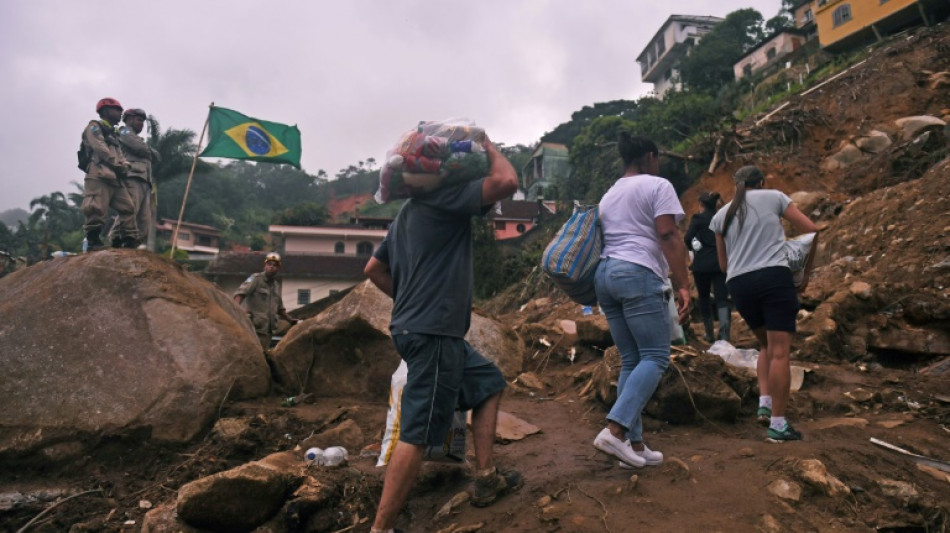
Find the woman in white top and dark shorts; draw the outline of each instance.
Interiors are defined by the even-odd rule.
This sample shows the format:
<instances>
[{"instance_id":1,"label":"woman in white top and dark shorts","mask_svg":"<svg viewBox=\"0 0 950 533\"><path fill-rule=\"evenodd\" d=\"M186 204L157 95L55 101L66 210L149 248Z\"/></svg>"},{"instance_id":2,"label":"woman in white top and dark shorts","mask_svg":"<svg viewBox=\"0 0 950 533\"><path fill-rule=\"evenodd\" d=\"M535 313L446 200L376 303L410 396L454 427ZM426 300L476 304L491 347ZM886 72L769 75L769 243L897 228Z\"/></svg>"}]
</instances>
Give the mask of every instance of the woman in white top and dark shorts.
<instances>
[{"instance_id":1,"label":"woman in white top and dark shorts","mask_svg":"<svg viewBox=\"0 0 950 533\"><path fill-rule=\"evenodd\" d=\"M769 422L768 440L778 442L801 439L803 435L789 424L785 417L790 388L789 356L799 305L796 289L785 251L785 235L781 219L786 218L795 230L805 233L819 231L814 223L795 206L789 197L780 191L764 189L764 176L756 166L748 165L739 169L734 176L736 194L732 201L717 212L709 226L716 234L720 267L726 271L728 288L736 308L758 339L761 349L757 364L757 373L760 395L759 420ZM807 279L798 290L804 290Z\"/></svg>"},{"instance_id":2,"label":"woman in white top and dark shorts","mask_svg":"<svg viewBox=\"0 0 950 533\"><path fill-rule=\"evenodd\" d=\"M595 288L598 302L607 320L613 340L621 354L621 368L617 385L618 398L608 414L606 427L599 433L593 443L596 448L619 459L621 466L636 467L659 464L663 459L662 453L649 449L643 442L641 414L669 364L671 320L664 288L664 280L671 268L680 324L686 321L690 303L685 245L675 224L685 216L673 186L669 181L655 175L659 170L657 147L652 141L622 133L619 140L619 149L626 171L603 197L599 205L599 218L603 230L604 246L595 276Z\"/></svg>"}]
</instances>

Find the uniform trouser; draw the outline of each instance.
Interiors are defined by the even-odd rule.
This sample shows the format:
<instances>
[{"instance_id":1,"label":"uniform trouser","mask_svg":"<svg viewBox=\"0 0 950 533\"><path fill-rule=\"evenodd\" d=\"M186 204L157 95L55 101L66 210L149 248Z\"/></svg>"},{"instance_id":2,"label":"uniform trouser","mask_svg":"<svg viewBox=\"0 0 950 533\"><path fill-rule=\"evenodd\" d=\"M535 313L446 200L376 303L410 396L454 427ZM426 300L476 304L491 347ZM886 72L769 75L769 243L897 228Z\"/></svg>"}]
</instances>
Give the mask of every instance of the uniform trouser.
<instances>
[{"instance_id":1,"label":"uniform trouser","mask_svg":"<svg viewBox=\"0 0 950 533\"><path fill-rule=\"evenodd\" d=\"M101 231L110 207L118 212L117 228L120 235L133 238L138 238L134 216L135 212L133 201L125 184L120 180L105 180L97 178L85 178L84 183L84 195L81 210L86 219L83 228L85 232L96 231Z\"/></svg>"},{"instance_id":2,"label":"uniform trouser","mask_svg":"<svg viewBox=\"0 0 950 533\"><path fill-rule=\"evenodd\" d=\"M136 178L130 178L124 181L128 190L134 207L135 215L135 221L138 232L139 239L143 240L147 237L152 221L151 196L151 187L149 183L144 180Z\"/></svg>"},{"instance_id":3,"label":"uniform trouser","mask_svg":"<svg viewBox=\"0 0 950 533\"><path fill-rule=\"evenodd\" d=\"M257 333L258 338L263 350L268 350L270 346L271 338L272 340L272 335L258 332Z\"/></svg>"}]
</instances>

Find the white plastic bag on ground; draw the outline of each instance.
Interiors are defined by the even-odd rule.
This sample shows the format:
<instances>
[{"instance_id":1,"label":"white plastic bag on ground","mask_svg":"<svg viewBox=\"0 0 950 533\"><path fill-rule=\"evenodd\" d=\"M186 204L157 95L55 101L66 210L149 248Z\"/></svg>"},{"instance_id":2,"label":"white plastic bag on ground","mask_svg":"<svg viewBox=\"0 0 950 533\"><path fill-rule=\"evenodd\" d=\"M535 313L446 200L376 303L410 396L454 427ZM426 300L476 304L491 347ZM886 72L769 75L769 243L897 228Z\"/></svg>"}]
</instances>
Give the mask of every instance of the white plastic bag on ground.
<instances>
[{"instance_id":1,"label":"white plastic bag on ground","mask_svg":"<svg viewBox=\"0 0 950 533\"><path fill-rule=\"evenodd\" d=\"M393 374L391 380L391 387L386 425L377 466L383 466L387 465L399 439L401 414L401 395L407 381L408 368L406 362L402 361ZM426 449L423 460L445 460L459 462L464 461L466 441L466 413L456 410L449 433L441 446L431 446Z\"/></svg>"},{"instance_id":2,"label":"white plastic bag on ground","mask_svg":"<svg viewBox=\"0 0 950 533\"><path fill-rule=\"evenodd\" d=\"M745 369L753 375L757 375L757 364L759 355L759 351L754 349L740 349L735 347L725 340L716 340L707 350L707 352L719 356L729 365ZM790 390L795 391L799 390L803 383L806 370L804 367L791 365L791 383Z\"/></svg>"}]
</instances>

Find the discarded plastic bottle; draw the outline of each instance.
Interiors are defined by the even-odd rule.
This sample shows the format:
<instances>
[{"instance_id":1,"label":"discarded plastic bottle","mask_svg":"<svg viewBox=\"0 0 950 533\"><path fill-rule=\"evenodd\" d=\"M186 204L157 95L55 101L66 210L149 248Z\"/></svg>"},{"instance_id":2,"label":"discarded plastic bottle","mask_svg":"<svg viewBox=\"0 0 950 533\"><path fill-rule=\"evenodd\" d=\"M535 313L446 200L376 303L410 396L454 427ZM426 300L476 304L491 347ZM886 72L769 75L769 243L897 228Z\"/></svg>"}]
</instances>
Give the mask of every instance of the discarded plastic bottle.
<instances>
[{"instance_id":1,"label":"discarded plastic bottle","mask_svg":"<svg viewBox=\"0 0 950 533\"><path fill-rule=\"evenodd\" d=\"M582 309L582 315L586 316L591 315L593 314L593 310L592 306L583 306Z\"/></svg>"},{"instance_id":2,"label":"discarded plastic bottle","mask_svg":"<svg viewBox=\"0 0 950 533\"><path fill-rule=\"evenodd\" d=\"M88 242L87 238L84 238L82 242L82 253L86 253L88 249Z\"/></svg>"}]
</instances>

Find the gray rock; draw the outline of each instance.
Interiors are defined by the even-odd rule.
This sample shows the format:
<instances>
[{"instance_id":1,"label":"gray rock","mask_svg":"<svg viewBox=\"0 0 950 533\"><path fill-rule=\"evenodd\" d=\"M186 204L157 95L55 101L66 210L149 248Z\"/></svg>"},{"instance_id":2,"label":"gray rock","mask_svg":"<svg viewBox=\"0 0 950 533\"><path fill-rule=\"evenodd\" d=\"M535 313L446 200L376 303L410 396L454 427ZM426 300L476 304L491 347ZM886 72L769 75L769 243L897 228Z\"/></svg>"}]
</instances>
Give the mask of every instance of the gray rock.
<instances>
[{"instance_id":1,"label":"gray rock","mask_svg":"<svg viewBox=\"0 0 950 533\"><path fill-rule=\"evenodd\" d=\"M169 442L188 442L209 426L224 398L241 399L265 395L270 384L267 365L247 317L230 298L207 281L183 270L179 265L149 252L108 250L40 263L0 279L0 376L0 396L6 400L0 416L0 455L23 456L58 442L95 443L100 436L138 434ZM81 450L59 448L50 453L61 458L74 456Z\"/></svg>"},{"instance_id":2,"label":"gray rock","mask_svg":"<svg viewBox=\"0 0 950 533\"><path fill-rule=\"evenodd\" d=\"M889 135L884 132L876 130L871 130L866 136L862 136L855 139L855 145L863 152L875 154L880 153L890 147L893 143Z\"/></svg>"},{"instance_id":3,"label":"gray rock","mask_svg":"<svg viewBox=\"0 0 950 533\"><path fill-rule=\"evenodd\" d=\"M900 130L900 135L903 140L908 140L916 137L925 130L934 129L940 129L948 125L942 120L934 116L926 115L914 116L904 117L896 120L895 124Z\"/></svg>"}]
</instances>

